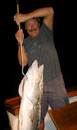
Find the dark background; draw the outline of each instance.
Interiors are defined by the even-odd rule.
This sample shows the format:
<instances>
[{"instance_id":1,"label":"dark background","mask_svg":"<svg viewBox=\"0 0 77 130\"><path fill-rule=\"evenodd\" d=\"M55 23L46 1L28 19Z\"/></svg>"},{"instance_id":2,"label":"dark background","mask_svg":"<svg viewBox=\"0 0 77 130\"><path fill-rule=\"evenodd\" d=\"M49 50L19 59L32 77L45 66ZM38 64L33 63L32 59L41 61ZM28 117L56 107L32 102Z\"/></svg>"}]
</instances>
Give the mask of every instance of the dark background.
<instances>
[{"instance_id":1,"label":"dark background","mask_svg":"<svg viewBox=\"0 0 77 130\"><path fill-rule=\"evenodd\" d=\"M76 10L76 3L72 2L73 1L61 0L36 0L38 1L30 0L28 1L24 0L20 0L20 12L22 13L26 13L34 10L38 8L43 7L51 6L53 7L55 12L54 17L54 26L53 24L54 38L55 44L59 57L61 68L63 75L66 87L72 87L77 86L77 49L76 45L77 43L76 32L77 26L76 15L77 17ZM1 122L0 129L3 130L3 129L8 127L8 120L6 112L5 107L4 101L12 97L18 96L18 86L22 78L21 68L18 62L17 57L17 52L18 48L16 43L18 42L15 39L15 34L18 29L18 27L14 21L13 22L13 17L15 14L17 10L16 7L16 1L14 0L9 0L8 3L6 2L4 13L2 9L3 15L2 19L3 25L3 32L2 30L3 37L1 46L2 50L0 51L1 53L1 77L0 96L0 120ZM24 27L22 23L21 26L24 30ZM25 73L27 69L25 66Z\"/></svg>"}]
</instances>

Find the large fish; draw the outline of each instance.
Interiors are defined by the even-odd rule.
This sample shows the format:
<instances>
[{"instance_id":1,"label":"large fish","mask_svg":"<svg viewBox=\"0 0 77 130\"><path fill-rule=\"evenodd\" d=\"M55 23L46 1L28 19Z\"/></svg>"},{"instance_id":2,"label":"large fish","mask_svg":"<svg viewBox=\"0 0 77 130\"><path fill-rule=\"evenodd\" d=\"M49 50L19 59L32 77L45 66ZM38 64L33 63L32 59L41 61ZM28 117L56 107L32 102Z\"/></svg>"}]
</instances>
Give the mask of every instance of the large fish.
<instances>
[{"instance_id":1,"label":"large fish","mask_svg":"<svg viewBox=\"0 0 77 130\"><path fill-rule=\"evenodd\" d=\"M44 65L42 65L39 67L38 68L38 64L37 60L35 60L28 70L26 74L22 80L19 86L19 95L22 97L20 105L19 116L19 130L38 130L39 128L39 123L41 111L41 98L43 91L43 75Z\"/></svg>"}]
</instances>

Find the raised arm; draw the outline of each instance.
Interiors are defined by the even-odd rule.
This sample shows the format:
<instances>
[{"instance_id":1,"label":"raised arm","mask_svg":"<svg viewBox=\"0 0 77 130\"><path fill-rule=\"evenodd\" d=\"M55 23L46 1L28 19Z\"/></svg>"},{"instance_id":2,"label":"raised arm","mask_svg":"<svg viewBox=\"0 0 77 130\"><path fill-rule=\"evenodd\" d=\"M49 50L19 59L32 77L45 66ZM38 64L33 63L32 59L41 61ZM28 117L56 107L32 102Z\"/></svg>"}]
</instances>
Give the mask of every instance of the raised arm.
<instances>
[{"instance_id":1,"label":"raised arm","mask_svg":"<svg viewBox=\"0 0 77 130\"><path fill-rule=\"evenodd\" d=\"M44 8L41 8L37 9L34 11L30 13L24 14L16 14L14 17L14 21L18 24L22 22L24 22L32 18L37 17L44 17L43 21L50 30L52 29L53 25L53 21L54 11L52 7L48 7Z\"/></svg>"}]
</instances>

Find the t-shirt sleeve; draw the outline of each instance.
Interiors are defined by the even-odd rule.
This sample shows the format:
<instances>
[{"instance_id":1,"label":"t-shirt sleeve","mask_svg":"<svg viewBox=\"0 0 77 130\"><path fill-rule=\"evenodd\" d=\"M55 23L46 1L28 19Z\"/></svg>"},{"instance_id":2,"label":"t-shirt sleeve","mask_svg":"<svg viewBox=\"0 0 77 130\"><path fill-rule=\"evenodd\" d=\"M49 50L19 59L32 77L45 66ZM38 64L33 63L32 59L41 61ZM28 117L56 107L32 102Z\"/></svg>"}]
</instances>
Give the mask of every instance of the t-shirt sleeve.
<instances>
[{"instance_id":1,"label":"t-shirt sleeve","mask_svg":"<svg viewBox=\"0 0 77 130\"><path fill-rule=\"evenodd\" d=\"M54 29L50 30L49 29L43 22L42 27L43 29L46 33L49 39L52 39L53 37L53 30Z\"/></svg>"}]
</instances>

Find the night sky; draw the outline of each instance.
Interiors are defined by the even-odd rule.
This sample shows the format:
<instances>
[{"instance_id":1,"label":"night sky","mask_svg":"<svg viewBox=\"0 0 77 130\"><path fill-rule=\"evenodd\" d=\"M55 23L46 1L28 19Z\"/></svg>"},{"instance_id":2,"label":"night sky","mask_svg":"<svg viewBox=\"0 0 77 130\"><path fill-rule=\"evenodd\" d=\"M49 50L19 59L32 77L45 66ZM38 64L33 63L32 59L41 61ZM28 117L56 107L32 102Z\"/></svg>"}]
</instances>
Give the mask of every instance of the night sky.
<instances>
[{"instance_id":1,"label":"night sky","mask_svg":"<svg viewBox=\"0 0 77 130\"><path fill-rule=\"evenodd\" d=\"M55 14L54 15L54 25L53 23L54 39L55 45L57 50L60 62L61 68L63 75L66 87L72 87L77 86L77 49L76 45L77 43L76 32L77 28L76 15L77 17L76 10L76 4L73 2L67 2L67 0L37 0L36 2L33 0L25 1L27 0L20 0L20 12L22 13L26 13L42 7L52 6L54 9ZM6 112L5 110L4 103L5 100L12 97L18 96L18 86L22 78L21 68L18 62L17 57L17 42L15 39L15 34L18 29L18 27L14 21L13 22L13 17L15 14L17 10L16 7L16 0L9 0L8 5L7 3L5 14L4 12L5 17L4 19L3 36L4 36L2 45L1 58L1 66L2 84L0 92L0 118L1 122L5 122L5 125L0 126L4 128L0 128L2 129L8 127ZM22 23L21 26L23 29L24 31L24 27ZM26 66L25 69L25 73L27 69L27 67Z\"/></svg>"}]
</instances>

